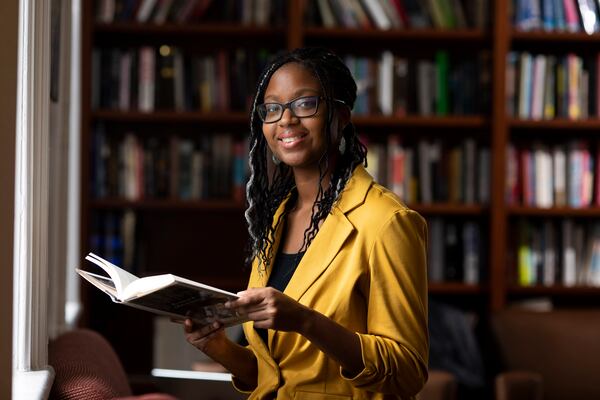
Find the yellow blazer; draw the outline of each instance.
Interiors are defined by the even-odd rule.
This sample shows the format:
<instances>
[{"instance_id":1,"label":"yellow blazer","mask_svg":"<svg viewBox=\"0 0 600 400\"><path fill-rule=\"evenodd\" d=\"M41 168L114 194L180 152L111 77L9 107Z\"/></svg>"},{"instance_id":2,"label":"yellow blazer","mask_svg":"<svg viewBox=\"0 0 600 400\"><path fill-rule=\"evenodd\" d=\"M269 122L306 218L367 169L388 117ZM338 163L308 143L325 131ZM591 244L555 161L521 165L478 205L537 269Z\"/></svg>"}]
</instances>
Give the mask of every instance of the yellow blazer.
<instances>
[{"instance_id":1,"label":"yellow blazer","mask_svg":"<svg viewBox=\"0 0 600 400\"><path fill-rule=\"evenodd\" d=\"M346 376L338 364L300 334L268 330L268 347L254 329L253 322L245 323L243 328L250 347L256 356L258 364L258 386L251 391L249 399L411 399L420 390L427 378L428 343L427 310L426 247L427 230L425 221L420 215L404 206L393 193L375 182L362 166L358 166L343 192L301 260L284 293L299 302L325 315L358 335L360 339L364 370L355 376ZM248 287L265 287L273 265L268 265L265 273L259 274L256 259L249 280ZM282 223L275 235L273 254L278 252ZM235 377L232 382L241 392L246 390ZM275 214L274 222L284 209L283 203Z\"/></svg>"}]
</instances>

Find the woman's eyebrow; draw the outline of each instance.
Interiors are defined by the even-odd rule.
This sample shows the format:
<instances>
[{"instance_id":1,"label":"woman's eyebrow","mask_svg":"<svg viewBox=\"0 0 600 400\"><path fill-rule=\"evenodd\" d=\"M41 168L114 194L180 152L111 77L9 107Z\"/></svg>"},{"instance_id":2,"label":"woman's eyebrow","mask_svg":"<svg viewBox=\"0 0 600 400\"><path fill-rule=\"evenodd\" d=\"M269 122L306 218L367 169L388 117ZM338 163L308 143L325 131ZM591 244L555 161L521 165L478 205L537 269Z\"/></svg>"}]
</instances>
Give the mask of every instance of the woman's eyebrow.
<instances>
[{"instance_id":1,"label":"woman's eyebrow","mask_svg":"<svg viewBox=\"0 0 600 400\"><path fill-rule=\"evenodd\" d=\"M293 93L291 97L286 101L290 101L303 96L308 95L318 94L321 92L317 89L311 88L301 88L303 89L299 89ZM280 97L276 95L270 94L269 95L265 95L264 100L267 101L267 100L272 101L281 101Z\"/></svg>"}]
</instances>

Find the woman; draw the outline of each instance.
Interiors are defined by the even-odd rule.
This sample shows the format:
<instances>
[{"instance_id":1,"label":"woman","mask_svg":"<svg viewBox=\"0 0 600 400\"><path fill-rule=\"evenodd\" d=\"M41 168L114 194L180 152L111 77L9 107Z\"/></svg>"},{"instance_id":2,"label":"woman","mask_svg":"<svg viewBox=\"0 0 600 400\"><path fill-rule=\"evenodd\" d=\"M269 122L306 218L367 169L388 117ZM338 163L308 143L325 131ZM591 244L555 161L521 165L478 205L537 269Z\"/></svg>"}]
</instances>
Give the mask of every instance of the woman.
<instances>
[{"instance_id":1,"label":"woman","mask_svg":"<svg viewBox=\"0 0 600 400\"><path fill-rule=\"evenodd\" d=\"M364 399L411 398L420 390L427 378L428 349L426 288L426 224L420 216L403 205L393 193L376 183L363 167L366 151L358 139L350 117L356 94L356 85L349 70L337 56L325 49L305 48L279 56L263 72L254 101L251 117L250 160L251 175L247 188L248 207L246 215L250 237L252 268L248 289L239 293L240 299L225 305L247 315L250 321L243 326L249 346L243 347L228 340L220 323L198 328L189 320L184 321L187 340L231 372L236 389L250 393L252 399L340 399L345 398Z\"/></svg>"}]
</instances>

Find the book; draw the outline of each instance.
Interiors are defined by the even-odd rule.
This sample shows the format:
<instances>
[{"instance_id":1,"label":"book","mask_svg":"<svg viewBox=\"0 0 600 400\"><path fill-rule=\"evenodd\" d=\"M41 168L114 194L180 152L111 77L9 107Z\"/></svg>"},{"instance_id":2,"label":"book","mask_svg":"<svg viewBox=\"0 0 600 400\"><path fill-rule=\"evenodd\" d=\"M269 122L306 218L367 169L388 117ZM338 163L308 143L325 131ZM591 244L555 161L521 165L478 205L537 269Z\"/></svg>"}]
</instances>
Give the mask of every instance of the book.
<instances>
[{"instance_id":1,"label":"book","mask_svg":"<svg viewBox=\"0 0 600 400\"><path fill-rule=\"evenodd\" d=\"M386 30L392 28L392 23L388 15L386 15L385 11L381 4L376 0L363 0L363 4L368 13L371 17L375 24L378 29Z\"/></svg>"},{"instance_id":2,"label":"book","mask_svg":"<svg viewBox=\"0 0 600 400\"><path fill-rule=\"evenodd\" d=\"M225 327L236 325L247 321L246 317L240 315L224 306L225 302L237 299L238 295L171 274L156 275L140 278L130 273L93 253L89 253L85 259L98 266L106 273L108 277L80 269L76 270L82 277L111 298L115 302L158 314L182 319L189 318L201 325L207 325L217 321L221 322Z\"/></svg>"}]
</instances>

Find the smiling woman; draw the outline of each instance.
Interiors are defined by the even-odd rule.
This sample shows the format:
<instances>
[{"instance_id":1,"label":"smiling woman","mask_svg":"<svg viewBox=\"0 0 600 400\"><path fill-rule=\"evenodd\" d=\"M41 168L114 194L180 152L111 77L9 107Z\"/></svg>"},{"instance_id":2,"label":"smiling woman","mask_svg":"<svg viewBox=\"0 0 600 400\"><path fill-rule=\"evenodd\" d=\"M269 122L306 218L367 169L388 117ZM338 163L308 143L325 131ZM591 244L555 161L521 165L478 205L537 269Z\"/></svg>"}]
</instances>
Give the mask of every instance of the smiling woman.
<instances>
[{"instance_id":1,"label":"smiling woman","mask_svg":"<svg viewBox=\"0 0 600 400\"><path fill-rule=\"evenodd\" d=\"M364 168L367 149L359 142L350 114L356 97L356 84L349 70L335 54L321 48L304 48L279 56L263 72L255 98L251 122L250 153L251 176L247 188L248 208L246 212L250 242L249 262L252 268L248 289L240 293L240 298L225 305L247 316L250 321L243 326L249 347L242 347L226 339L222 325L196 326L188 319L185 324L186 340L231 371L236 389L250 393L250 399L295 398L412 399L427 380L428 338L427 331L426 226L422 217L405 206L393 193L376 183Z\"/></svg>"}]
</instances>

